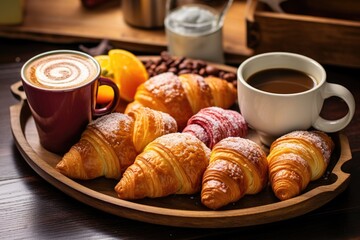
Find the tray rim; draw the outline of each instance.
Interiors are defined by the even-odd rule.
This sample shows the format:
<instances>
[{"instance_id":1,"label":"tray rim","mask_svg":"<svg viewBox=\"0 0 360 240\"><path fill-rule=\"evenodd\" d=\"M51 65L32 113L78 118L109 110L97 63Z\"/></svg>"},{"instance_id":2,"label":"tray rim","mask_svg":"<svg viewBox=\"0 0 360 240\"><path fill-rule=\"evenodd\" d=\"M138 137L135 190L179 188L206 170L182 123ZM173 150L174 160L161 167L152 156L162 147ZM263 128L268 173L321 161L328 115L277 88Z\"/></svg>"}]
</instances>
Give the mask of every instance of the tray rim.
<instances>
[{"instance_id":1,"label":"tray rim","mask_svg":"<svg viewBox=\"0 0 360 240\"><path fill-rule=\"evenodd\" d=\"M146 205L120 199L98 192L79 183L61 174L48 163L35 151L27 140L25 134L26 121L32 117L26 100L21 97L21 101L17 104L10 106L11 131L17 148L25 160L35 172L48 182L61 191L75 199L83 203L108 213L122 217L154 224L179 227L206 228L219 228L240 227L264 224L288 219L302 215L318 208L330 201L346 189L350 179L350 174L342 171L341 167L352 158L348 138L342 132L338 133L340 146L340 155L338 160L332 171L337 177L336 181L328 185L322 185L291 199L274 203L252 207L240 209L209 211L199 210L183 210ZM11 86L12 92L17 87L22 85L20 81Z\"/></svg>"}]
</instances>

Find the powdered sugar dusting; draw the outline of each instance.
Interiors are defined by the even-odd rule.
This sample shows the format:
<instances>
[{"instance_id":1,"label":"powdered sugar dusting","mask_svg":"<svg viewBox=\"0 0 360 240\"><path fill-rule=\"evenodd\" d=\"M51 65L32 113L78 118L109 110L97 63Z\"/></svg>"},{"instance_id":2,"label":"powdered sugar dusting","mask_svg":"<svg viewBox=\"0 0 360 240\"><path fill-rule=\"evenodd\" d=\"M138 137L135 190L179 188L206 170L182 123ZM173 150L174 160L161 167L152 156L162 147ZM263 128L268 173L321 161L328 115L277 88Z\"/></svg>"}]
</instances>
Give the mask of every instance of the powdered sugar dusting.
<instances>
[{"instance_id":1,"label":"powdered sugar dusting","mask_svg":"<svg viewBox=\"0 0 360 240\"><path fill-rule=\"evenodd\" d=\"M248 130L247 125L242 115L236 111L223 109L219 107L209 107L201 110L196 114L189 119L187 127L185 128L183 132L188 132L196 136L206 144L209 148L213 148L213 146L221 140L228 137L246 137ZM191 126L196 125L198 126Z\"/></svg>"},{"instance_id":2,"label":"powdered sugar dusting","mask_svg":"<svg viewBox=\"0 0 360 240\"><path fill-rule=\"evenodd\" d=\"M177 130L177 125L176 121L173 117L166 113L162 112L159 111L160 114L163 120L162 122L163 124L164 132L168 133L172 132L176 132Z\"/></svg>"},{"instance_id":3,"label":"powdered sugar dusting","mask_svg":"<svg viewBox=\"0 0 360 240\"><path fill-rule=\"evenodd\" d=\"M309 142L313 144L316 148L320 150L324 158L325 163L327 164L329 163L334 144L330 137L324 133L323 132L315 131L294 131L281 137L278 139L280 140L288 138L293 138L304 139Z\"/></svg>"},{"instance_id":4,"label":"powdered sugar dusting","mask_svg":"<svg viewBox=\"0 0 360 240\"><path fill-rule=\"evenodd\" d=\"M258 144L257 144L251 140L243 138L237 137L229 137L220 141L215 147L220 146L218 147L232 149L234 150L256 165L256 164L260 164L261 159L266 159L266 155L265 154Z\"/></svg>"},{"instance_id":5,"label":"powdered sugar dusting","mask_svg":"<svg viewBox=\"0 0 360 240\"><path fill-rule=\"evenodd\" d=\"M167 103L179 97L181 98L185 97L184 92L182 88L181 83L178 77L174 74L170 72L166 72L155 76L149 79L149 80L144 83L144 87L155 96L159 97L164 99L164 103Z\"/></svg>"},{"instance_id":6,"label":"powdered sugar dusting","mask_svg":"<svg viewBox=\"0 0 360 240\"><path fill-rule=\"evenodd\" d=\"M178 133L170 133L162 136L158 138L153 141L154 144L160 144L166 148L170 150L176 146L184 146L184 150L187 147L195 147L196 145L201 146L205 152L210 153L210 150L197 138L191 134L186 133L182 133L176 132Z\"/></svg>"},{"instance_id":7,"label":"powdered sugar dusting","mask_svg":"<svg viewBox=\"0 0 360 240\"><path fill-rule=\"evenodd\" d=\"M89 123L89 127L93 127L98 129L101 132L106 133L106 135L114 139L116 139L117 135L121 130L129 133L132 127L133 119L127 115L120 113L115 112L113 113L109 114L101 117ZM121 125L118 123L122 123ZM120 125L122 129L120 129Z\"/></svg>"}]
</instances>

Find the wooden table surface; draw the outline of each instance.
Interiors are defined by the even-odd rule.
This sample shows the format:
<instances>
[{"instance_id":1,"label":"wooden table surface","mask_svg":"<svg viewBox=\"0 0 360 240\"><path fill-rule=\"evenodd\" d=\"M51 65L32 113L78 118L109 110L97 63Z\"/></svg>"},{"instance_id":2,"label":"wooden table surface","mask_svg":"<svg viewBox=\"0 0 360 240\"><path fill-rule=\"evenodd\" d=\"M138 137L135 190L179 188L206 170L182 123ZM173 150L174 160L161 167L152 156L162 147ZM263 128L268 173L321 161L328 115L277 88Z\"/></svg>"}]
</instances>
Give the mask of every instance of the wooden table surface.
<instances>
[{"instance_id":1,"label":"wooden table surface","mask_svg":"<svg viewBox=\"0 0 360 240\"><path fill-rule=\"evenodd\" d=\"M330 202L316 210L302 216L283 221L249 227L221 229L193 229L162 226L130 220L105 213L79 202L68 196L48 183L33 171L20 154L15 145L10 128L9 107L19 102L12 95L10 91L10 85L20 80L20 69L23 63L32 56L44 51L63 48L72 49L78 49L78 44L55 44L22 40L0 38L0 101L3 106L0 110L0 239L132 239L267 239L360 239L360 233L360 128L359 124L360 116L360 91L359 84L360 69L354 69L331 66L325 66L328 76L328 81L346 86L353 94L358 104L354 119L347 128L341 131L348 137L352 153L352 160L344 167L345 171L351 173L350 183L346 190ZM337 99L332 98L327 101L323 115L328 118L334 118L345 114L347 110L343 103Z\"/></svg>"}]
</instances>

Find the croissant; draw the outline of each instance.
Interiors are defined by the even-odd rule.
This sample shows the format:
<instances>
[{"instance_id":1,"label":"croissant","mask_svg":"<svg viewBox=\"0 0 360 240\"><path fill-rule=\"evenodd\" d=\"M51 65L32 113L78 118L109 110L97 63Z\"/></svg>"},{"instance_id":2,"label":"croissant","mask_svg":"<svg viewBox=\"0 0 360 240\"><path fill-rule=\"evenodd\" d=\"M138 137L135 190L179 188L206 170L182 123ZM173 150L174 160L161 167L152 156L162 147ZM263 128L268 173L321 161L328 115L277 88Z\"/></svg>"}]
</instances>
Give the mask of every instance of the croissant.
<instances>
[{"instance_id":1,"label":"croissant","mask_svg":"<svg viewBox=\"0 0 360 240\"><path fill-rule=\"evenodd\" d=\"M145 198L146 197L154 198L167 196L173 194L193 194L199 192L201 188L201 183L203 174L208 164L210 154L210 150L198 139L191 134L181 133L171 133L163 136L156 139L145 147L144 151L137 156L134 163L129 167L126 170L115 188L119 198L128 200Z\"/></svg>"},{"instance_id":2,"label":"croissant","mask_svg":"<svg viewBox=\"0 0 360 240\"><path fill-rule=\"evenodd\" d=\"M228 137L246 137L248 129L245 120L242 115L238 112L217 107L209 107L201 109L198 113L194 115L188 120L187 125L182 132L190 133L194 135L198 138L206 144L211 150L215 144L221 140Z\"/></svg>"},{"instance_id":3,"label":"croissant","mask_svg":"<svg viewBox=\"0 0 360 240\"><path fill-rule=\"evenodd\" d=\"M107 178L119 179L126 168L132 164L137 156L149 142L160 136L168 133L177 131L176 121L172 117L165 113L160 112L147 108L139 108L127 115L120 113L113 113L101 117L88 124L78 143L72 146L69 151L65 154L60 162L56 165L56 169L70 178L87 180L103 176Z\"/></svg>"},{"instance_id":4,"label":"croissant","mask_svg":"<svg viewBox=\"0 0 360 240\"><path fill-rule=\"evenodd\" d=\"M177 122L179 130L181 130L186 126L187 120L201 109L206 107L215 106L224 108L228 108L235 102L237 94L236 89L232 84L222 79L214 77L209 77L203 78L202 76L195 74L183 74L179 76L169 72L154 76L142 84L138 87L134 98L134 102L128 104L125 110L125 114L132 109L144 106L170 114Z\"/></svg>"},{"instance_id":5,"label":"croissant","mask_svg":"<svg viewBox=\"0 0 360 240\"><path fill-rule=\"evenodd\" d=\"M270 148L270 152L267 158L269 165L269 178L274 194L281 200L289 199L298 195L308 186L309 182L319 179L324 174L329 163L331 154L334 148L334 144L331 138L325 133L318 131L294 131L279 138L273 142Z\"/></svg>"},{"instance_id":6,"label":"croissant","mask_svg":"<svg viewBox=\"0 0 360 240\"><path fill-rule=\"evenodd\" d=\"M237 137L230 137L222 140L215 145L211 153L209 165L205 171L202 182L201 201L204 205L211 209L218 209L230 203L235 202L242 198L246 194L255 194L261 191L267 185L268 175L268 166L265 152L254 142L248 139Z\"/></svg>"},{"instance_id":7,"label":"croissant","mask_svg":"<svg viewBox=\"0 0 360 240\"><path fill-rule=\"evenodd\" d=\"M128 112L128 115L134 119L134 128L132 138L135 148L138 153L142 152L146 145L158 137L168 133L172 133L177 132L177 124L174 118L169 115L169 114L151 109L146 107L140 107Z\"/></svg>"}]
</instances>

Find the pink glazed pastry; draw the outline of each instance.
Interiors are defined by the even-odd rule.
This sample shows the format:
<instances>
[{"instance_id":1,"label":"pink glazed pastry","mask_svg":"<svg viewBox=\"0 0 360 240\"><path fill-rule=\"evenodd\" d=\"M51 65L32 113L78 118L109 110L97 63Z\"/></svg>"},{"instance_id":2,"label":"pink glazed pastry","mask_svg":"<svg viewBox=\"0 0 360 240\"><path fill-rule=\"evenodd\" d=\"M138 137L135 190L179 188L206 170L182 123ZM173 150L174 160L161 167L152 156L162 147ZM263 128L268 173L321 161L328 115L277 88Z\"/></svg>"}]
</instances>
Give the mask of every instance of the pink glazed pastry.
<instances>
[{"instance_id":1,"label":"pink glazed pastry","mask_svg":"<svg viewBox=\"0 0 360 240\"><path fill-rule=\"evenodd\" d=\"M222 108L216 107L209 107L201 110L196 114L189 119L186 127L184 128L183 133L189 133L194 135L203 142L207 146L211 149L216 143L225 138L230 137L244 137L247 135L248 129L246 121L240 113L232 110L227 110Z\"/></svg>"}]
</instances>

